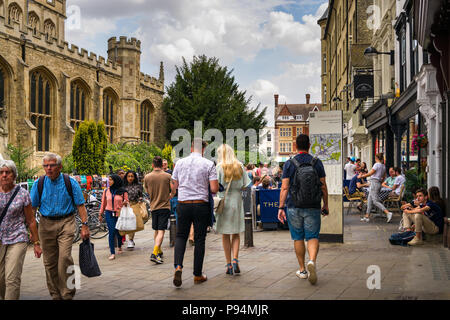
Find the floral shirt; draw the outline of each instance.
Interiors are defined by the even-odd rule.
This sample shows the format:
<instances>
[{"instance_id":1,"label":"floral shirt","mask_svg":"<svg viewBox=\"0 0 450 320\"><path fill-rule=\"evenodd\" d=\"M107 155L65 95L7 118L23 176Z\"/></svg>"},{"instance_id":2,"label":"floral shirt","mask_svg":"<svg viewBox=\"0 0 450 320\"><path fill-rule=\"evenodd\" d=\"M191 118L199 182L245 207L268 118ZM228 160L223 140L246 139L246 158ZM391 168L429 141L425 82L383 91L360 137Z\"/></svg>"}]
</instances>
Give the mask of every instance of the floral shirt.
<instances>
[{"instance_id":1,"label":"floral shirt","mask_svg":"<svg viewBox=\"0 0 450 320\"><path fill-rule=\"evenodd\" d=\"M3 245L9 245L21 242L28 242L29 239L25 221L25 213L24 208L32 203L28 191L20 187L20 189L10 206L0 226L0 240ZM0 192L0 214L2 213L10 198L18 186L17 186L7 193Z\"/></svg>"},{"instance_id":2,"label":"floral shirt","mask_svg":"<svg viewBox=\"0 0 450 320\"><path fill-rule=\"evenodd\" d=\"M130 202L138 202L143 196L143 189L142 185L138 184L132 184L134 185L129 185L125 187L128 193L128 197Z\"/></svg>"}]
</instances>

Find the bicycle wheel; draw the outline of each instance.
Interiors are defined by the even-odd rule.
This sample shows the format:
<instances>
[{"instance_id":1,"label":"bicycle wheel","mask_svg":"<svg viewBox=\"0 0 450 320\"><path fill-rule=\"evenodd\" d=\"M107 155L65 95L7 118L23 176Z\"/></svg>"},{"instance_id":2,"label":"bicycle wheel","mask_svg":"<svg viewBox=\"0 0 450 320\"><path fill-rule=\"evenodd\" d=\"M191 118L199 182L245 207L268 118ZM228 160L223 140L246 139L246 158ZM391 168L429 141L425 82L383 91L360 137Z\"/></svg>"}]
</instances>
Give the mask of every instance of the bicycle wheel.
<instances>
[{"instance_id":1,"label":"bicycle wheel","mask_svg":"<svg viewBox=\"0 0 450 320\"><path fill-rule=\"evenodd\" d=\"M95 235L96 235L99 230L99 227L100 223L98 217L98 211L91 209L89 210L88 211L88 225L91 237Z\"/></svg>"},{"instance_id":2,"label":"bicycle wheel","mask_svg":"<svg viewBox=\"0 0 450 320\"><path fill-rule=\"evenodd\" d=\"M94 239L100 239L106 237L109 233L108 226L107 228L106 220L104 216L104 214L102 214L102 221L101 223L98 219L98 224L96 228L97 230L97 232L93 235L90 236Z\"/></svg>"}]
</instances>

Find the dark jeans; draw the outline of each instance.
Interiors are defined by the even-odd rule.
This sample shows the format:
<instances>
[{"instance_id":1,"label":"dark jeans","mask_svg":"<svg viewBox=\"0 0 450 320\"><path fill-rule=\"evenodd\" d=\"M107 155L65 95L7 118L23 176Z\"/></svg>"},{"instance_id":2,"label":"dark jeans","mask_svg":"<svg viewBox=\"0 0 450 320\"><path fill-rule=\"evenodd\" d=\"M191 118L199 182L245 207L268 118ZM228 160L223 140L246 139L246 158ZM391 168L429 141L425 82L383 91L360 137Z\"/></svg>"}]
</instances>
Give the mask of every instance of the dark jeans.
<instances>
[{"instance_id":1,"label":"dark jeans","mask_svg":"<svg viewBox=\"0 0 450 320\"><path fill-rule=\"evenodd\" d=\"M118 218L119 217L113 217L111 211L106 210L105 212L105 216L109 233L108 237L109 239L109 245L111 254L115 254L115 241L117 237L118 248L121 248L122 244L122 237L119 233L119 231L115 228Z\"/></svg>"},{"instance_id":2,"label":"dark jeans","mask_svg":"<svg viewBox=\"0 0 450 320\"><path fill-rule=\"evenodd\" d=\"M177 208L178 221L177 224L177 231L175 245L175 249L174 264L176 268L178 264L183 268L183 261L187 242L190 230L191 224L194 223L194 239L195 243L194 252L194 276L201 276L205 251L205 240L207 233L207 228L210 224L211 219L209 203L187 204L178 203Z\"/></svg>"}]
</instances>

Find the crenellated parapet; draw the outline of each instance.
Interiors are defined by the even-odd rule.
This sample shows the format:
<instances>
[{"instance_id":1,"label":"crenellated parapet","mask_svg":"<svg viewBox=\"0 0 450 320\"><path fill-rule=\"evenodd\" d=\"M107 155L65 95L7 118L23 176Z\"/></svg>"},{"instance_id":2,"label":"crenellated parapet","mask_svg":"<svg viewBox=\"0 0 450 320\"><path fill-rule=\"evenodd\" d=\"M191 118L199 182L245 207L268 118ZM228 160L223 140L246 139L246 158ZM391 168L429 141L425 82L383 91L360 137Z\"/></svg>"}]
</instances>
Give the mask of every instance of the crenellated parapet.
<instances>
[{"instance_id":1,"label":"crenellated parapet","mask_svg":"<svg viewBox=\"0 0 450 320\"><path fill-rule=\"evenodd\" d=\"M140 73L140 81L141 85L155 89L159 91L164 91L164 81L151 76L143 73Z\"/></svg>"},{"instance_id":2,"label":"crenellated parapet","mask_svg":"<svg viewBox=\"0 0 450 320\"><path fill-rule=\"evenodd\" d=\"M108 60L101 56L98 56L84 48L80 48L74 44L70 44L66 41L58 42L58 39L54 38L49 38L42 34L33 34L32 29L28 27L27 32L21 31L19 24L15 23L11 25L5 24L5 19L0 16L0 37L6 38L10 40L20 43L26 42L27 47L32 47L33 49L45 51L50 54L59 55L66 59L72 59L77 62L86 64L96 68L100 68L105 72L109 72L118 76L121 76L121 66L112 61Z\"/></svg>"}]
</instances>

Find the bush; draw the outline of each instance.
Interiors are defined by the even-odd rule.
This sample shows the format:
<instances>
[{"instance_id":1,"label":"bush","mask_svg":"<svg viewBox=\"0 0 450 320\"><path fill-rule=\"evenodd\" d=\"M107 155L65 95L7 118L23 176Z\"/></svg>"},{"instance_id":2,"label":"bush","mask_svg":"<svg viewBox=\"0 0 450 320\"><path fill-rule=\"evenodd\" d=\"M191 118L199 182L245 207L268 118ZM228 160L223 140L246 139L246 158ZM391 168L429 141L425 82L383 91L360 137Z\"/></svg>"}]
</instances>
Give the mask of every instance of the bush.
<instances>
[{"instance_id":1,"label":"bush","mask_svg":"<svg viewBox=\"0 0 450 320\"><path fill-rule=\"evenodd\" d=\"M412 169L405 171L405 201L409 202L413 200L413 194L417 189L422 188L426 189L427 187L425 183L423 183L424 179L424 173L422 172L419 173L418 169L414 166Z\"/></svg>"},{"instance_id":2,"label":"bush","mask_svg":"<svg viewBox=\"0 0 450 320\"><path fill-rule=\"evenodd\" d=\"M62 159L62 171L63 173L72 174L75 170L74 162L72 153L70 153Z\"/></svg>"},{"instance_id":3,"label":"bush","mask_svg":"<svg viewBox=\"0 0 450 320\"><path fill-rule=\"evenodd\" d=\"M24 181L28 178L35 176L38 172L40 168L29 168L27 165L27 161L33 153L33 147L27 147L29 148L23 146L20 141L17 146L10 144L7 145L7 153L11 160L15 163L17 170L18 175L17 176L16 181L20 182Z\"/></svg>"}]
</instances>

